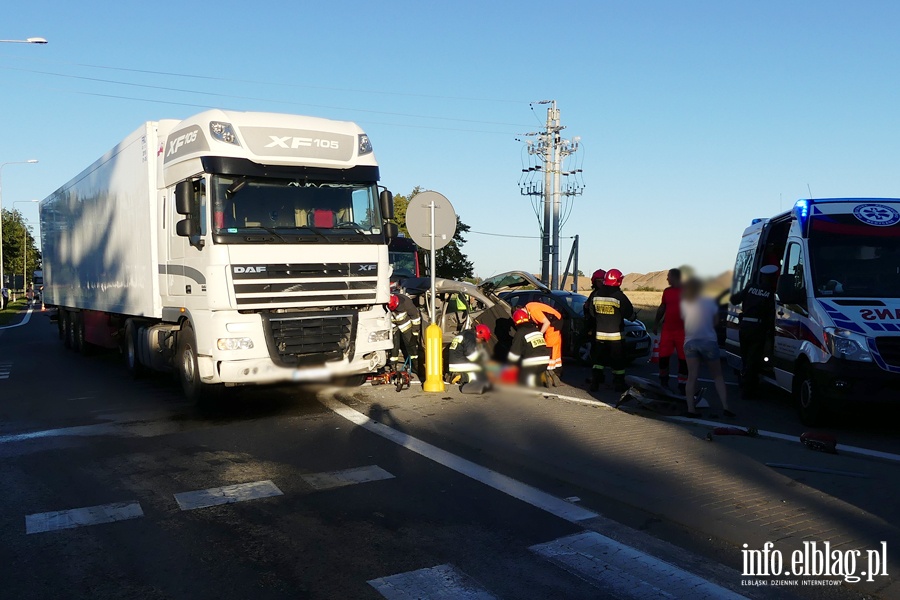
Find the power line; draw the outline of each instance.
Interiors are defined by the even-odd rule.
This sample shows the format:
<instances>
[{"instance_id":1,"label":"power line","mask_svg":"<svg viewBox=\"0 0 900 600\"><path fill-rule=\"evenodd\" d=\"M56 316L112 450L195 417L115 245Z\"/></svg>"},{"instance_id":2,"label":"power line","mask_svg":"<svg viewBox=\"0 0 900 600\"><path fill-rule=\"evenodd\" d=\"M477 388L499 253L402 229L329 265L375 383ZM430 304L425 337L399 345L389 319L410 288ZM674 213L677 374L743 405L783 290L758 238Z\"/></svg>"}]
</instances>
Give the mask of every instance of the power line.
<instances>
[{"instance_id":1,"label":"power line","mask_svg":"<svg viewBox=\"0 0 900 600\"><path fill-rule=\"evenodd\" d=\"M5 66L0 66L0 69L95 82L166 91L210 96L214 97L267 102L324 109L385 115L457 122L518 127L525 127L515 123L486 121L448 117L443 117L384 111L315 104L238 95L194 90L146 84L67 74Z\"/></svg>"},{"instance_id":2,"label":"power line","mask_svg":"<svg viewBox=\"0 0 900 600\"><path fill-rule=\"evenodd\" d=\"M528 239L542 239L541 236L528 236L508 234L504 234L488 232L475 231L470 229L465 233L471 233L481 235L497 237L513 238ZM575 236L566 236L559 239L574 239Z\"/></svg>"},{"instance_id":3,"label":"power line","mask_svg":"<svg viewBox=\"0 0 900 600\"><path fill-rule=\"evenodd\" d=\"M17 88L27 88L52 92L73 94L97 97L150 103L207 109L240 110L221 106L144 98L75 90L70 90L37 85L29 84L16 84ZM472 133L493 134L508 136L512 134L508 131L494 131L419 125L404 123L393 123L373 121L367 121L366 124L421 129Z\"/></svg>"},{"instance_id":4,"label":"power line","mask_svg":"<svg viewBox=\"0 0 900 600\"><path fill-rule=\"evenodd\" d=\"M491 102L515 104L520 104L525 102L520 100L489 98L478 98L379 90L346 88L323 86L317 86L306 84L222 77L198 74L160 71L72 62L68 61L55 61L41 58L17 56L13 58L39 62L62 65L127 72L216 81L242 83L257 85L269 85L274 86L332 91L426 98L479 102ZM4 58L12 58L8 56Z\"/></svg>"}]
</instances>

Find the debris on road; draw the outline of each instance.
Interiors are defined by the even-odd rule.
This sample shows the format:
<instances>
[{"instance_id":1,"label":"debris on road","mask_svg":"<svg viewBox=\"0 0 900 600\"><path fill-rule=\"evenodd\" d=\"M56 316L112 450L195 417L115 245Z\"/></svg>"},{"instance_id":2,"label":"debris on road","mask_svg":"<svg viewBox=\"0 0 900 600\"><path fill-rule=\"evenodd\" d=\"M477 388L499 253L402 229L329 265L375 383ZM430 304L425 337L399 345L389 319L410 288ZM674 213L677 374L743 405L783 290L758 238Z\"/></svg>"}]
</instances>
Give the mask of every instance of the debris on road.
<instances>
[{"instance_id":1,"label":"debris on road","mask_svg":"<svg viewBox=\"0 0 900 600\"><path fill-rule=\"evenodd\" d=\"M831 454L837 454L836 446L837 441L834 435L817 432L804 432L800 437L801 443L810 449Z\"/></svg>"}]
</instances>

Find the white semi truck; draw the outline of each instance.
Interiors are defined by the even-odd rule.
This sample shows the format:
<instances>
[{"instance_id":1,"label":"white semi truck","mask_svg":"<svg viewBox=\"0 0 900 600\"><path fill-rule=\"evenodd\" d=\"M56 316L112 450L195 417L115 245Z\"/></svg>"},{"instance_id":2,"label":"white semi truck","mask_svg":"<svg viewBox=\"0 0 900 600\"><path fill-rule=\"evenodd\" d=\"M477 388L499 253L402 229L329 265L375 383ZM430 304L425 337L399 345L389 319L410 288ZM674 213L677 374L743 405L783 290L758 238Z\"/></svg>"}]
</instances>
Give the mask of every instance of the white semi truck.
<instances>
[{"instance_id":1,"label":"white semi truck","mask_svg":"<svg viewBox=\"0 0 900 600\"><path fill-rule=\"evenodd\" d=\"M96 346L122 349L129 370L137 376L147 370L175 370L187 397L195 399L224 386L288 381L338 379L356 381L385 364L392 341L388 310L390 270L387 245L396 232L391 193L378 190L379 171L368 136L354 123L292 115L210 110L181 121L167 120L146 123L41 203L45 303L58 308L60 336L67 347L85 352Z\"/></svg>"}]
</instances>

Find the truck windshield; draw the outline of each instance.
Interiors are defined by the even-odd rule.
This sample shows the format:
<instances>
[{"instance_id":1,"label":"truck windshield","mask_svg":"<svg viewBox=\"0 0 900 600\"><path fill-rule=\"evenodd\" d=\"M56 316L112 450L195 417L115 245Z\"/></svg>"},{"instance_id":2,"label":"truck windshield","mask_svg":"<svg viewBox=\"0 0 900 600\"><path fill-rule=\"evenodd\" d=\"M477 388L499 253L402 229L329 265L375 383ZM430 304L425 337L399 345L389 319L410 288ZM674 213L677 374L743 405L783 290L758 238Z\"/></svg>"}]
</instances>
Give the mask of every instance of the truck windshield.
<instances>
[{"instance_id":1,"label":"truck windshield","mask_svg":"<svg viewBox=\"0 0 900 600\"><path fill-rule=\"evenodd\" d=\"M381 221L376 184L359 183L317 182L265 178L212 175L213 224L215 235L227 244L231 238L242 239L249 233L271 232L282 242L291 242L291 236L314 236L320 241L331 242L331 236L341 236L343 242L349 237L382 236Z\"/></svg>"},{"instance_id":2,"label":"truck windshield","mask_svg":"<svg viewBox=\"0 0 900 600\"><path fill-rule=\"evenodd\" d=\"M895 298L900 297L900 236L888 236L880 237L824 233L811 237L809 246L813 280L817 297Z\"/></svg>"}]
</instances>

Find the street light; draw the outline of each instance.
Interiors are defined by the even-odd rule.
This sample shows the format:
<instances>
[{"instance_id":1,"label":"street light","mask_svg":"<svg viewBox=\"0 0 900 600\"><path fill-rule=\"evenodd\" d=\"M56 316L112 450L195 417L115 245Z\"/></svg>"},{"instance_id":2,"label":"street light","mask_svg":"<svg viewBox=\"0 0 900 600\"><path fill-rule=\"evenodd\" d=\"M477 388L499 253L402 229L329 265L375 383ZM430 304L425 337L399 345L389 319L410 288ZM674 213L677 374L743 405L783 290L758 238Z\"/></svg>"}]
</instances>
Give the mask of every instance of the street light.
<instances>
[{"instance_id":1,"label":"street light","mask_svg":"<svg viewBox=\"0 0 900 600\"><path fill-rule=\"evenodd\" d=\"M38 159L30 159L25 161L13 161L0 164L0 215L2 215L2 168L11 164L33 164L38 163ZM0 217L0 287L4 287L3 255L2 254L2 217Z\"/></svg>"},{"instance_id":2,"label":"street light","mask_svg":"<svg viewBox=\"0 0 900 600\"><path fill-rule=\"evenodd\" d=\"M27 298L27 234L28 236L27 227L25 227L23 237L23 293L25 293ZM21 201L13 201L14 209L17 203L37 203L40 201L34 198L33 200ZM23 223L28 220L23 216Z\"/></svg>"},{"instance_id":3,"label":"street light","mask_svg":"<svg viewBox=\"0 0 900 600\"><path fill-rule=\"evenodd\" d=\"M47 44L48 42L45 38L39 37L30 37L23 40L0 40L0 43L18 43L41 44Z\"/></svg>"}]
</instances>

